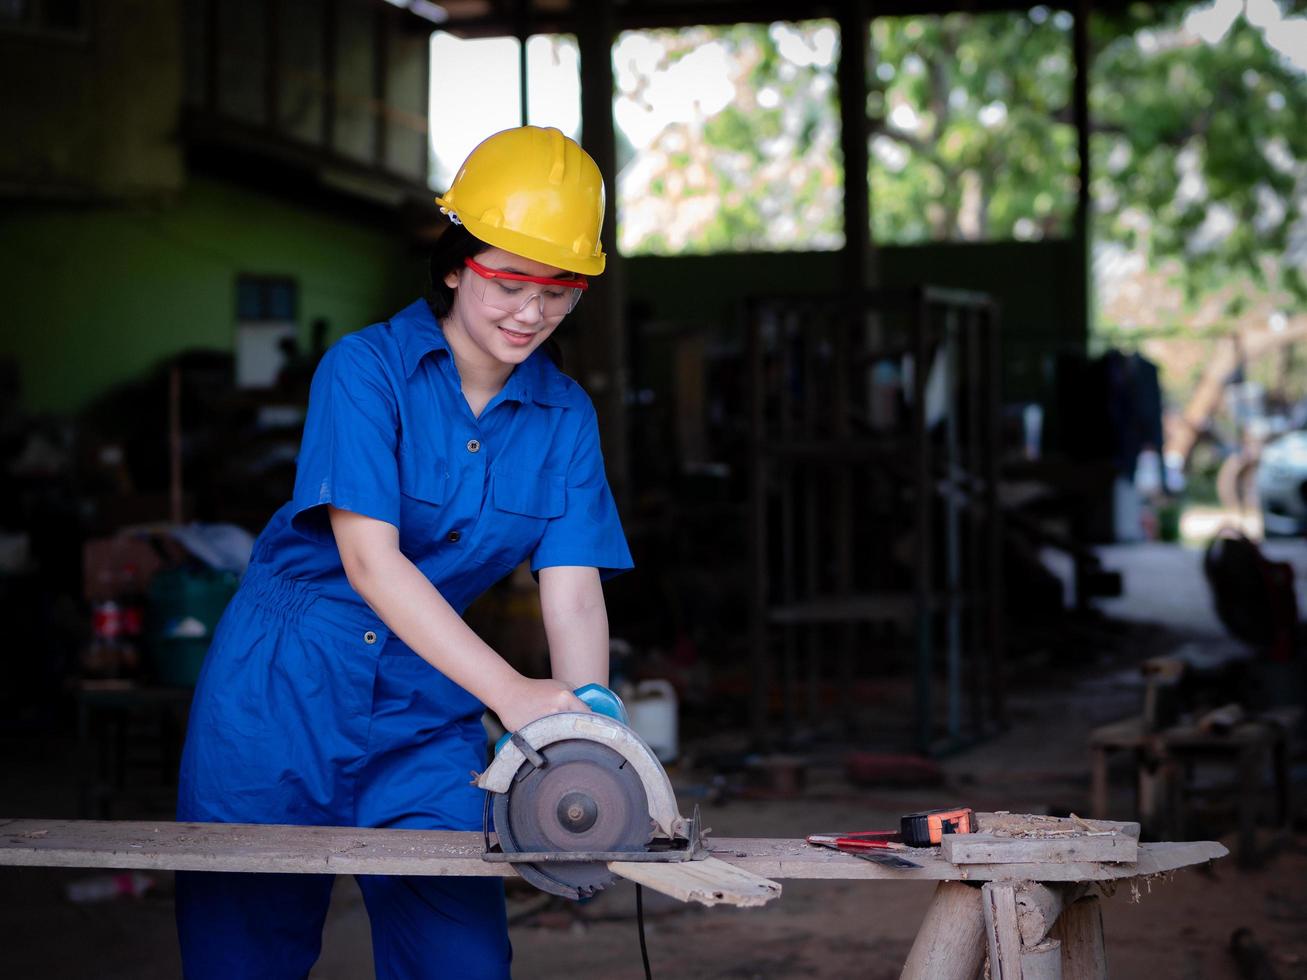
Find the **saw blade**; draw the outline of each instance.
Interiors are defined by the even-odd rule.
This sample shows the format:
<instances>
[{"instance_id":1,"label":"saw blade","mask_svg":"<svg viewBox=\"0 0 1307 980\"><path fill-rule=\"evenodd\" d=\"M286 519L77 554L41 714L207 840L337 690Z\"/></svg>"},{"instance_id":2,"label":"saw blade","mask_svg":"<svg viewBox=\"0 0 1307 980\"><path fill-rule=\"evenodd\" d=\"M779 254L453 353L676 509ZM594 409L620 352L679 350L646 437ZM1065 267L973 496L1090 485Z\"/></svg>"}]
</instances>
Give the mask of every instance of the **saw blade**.
<instances>
[{"instance_id":1,"label":"saw blade","mask_svg":"<svg viewBox=\"0 0 1307 980\"><path fill-rule=\"evenodd\" d=\"M502 850L509 853L542 852L645 850L653 837L653 825L649 815L647 797L639 777L619 753L600 743L583 739L569 739L536 749L547 760L543 769L524 764L506 793L496 795L494 803L495 826ZM617 879L603 862L551 862L515 865L522 877L548 893L573 898L590 895Z\"/></svg>"}]
</instances>

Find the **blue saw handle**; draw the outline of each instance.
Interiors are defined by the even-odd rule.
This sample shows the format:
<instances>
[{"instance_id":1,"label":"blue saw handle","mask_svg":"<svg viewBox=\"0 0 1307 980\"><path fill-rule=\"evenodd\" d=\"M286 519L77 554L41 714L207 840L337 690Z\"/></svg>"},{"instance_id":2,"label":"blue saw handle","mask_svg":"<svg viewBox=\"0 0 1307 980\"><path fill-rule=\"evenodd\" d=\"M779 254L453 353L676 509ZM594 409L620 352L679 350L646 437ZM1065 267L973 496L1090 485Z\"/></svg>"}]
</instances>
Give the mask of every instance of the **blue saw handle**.
<instances>
[{"instance_id":1,"label":"blue saw handle","mask_svg":"<svg viewBox=\"0 0 1307 980\"><path fill-rule=\"evenodd\" d=\"M607 716L629 726L629 719L623 703L617 694L610 689L597 683L591 683L577 689L573 693L595 713Z\"/></svg>"},{"instance_id":2,"label":"blue saw handle","mask_svg":"<svg viewBox=\"0 0 1307 980\"><path fill-rule=\"evenodd\" d=\"M607 716L625 725L629 725L629 719L623 703L616 693L604 686L597 683L589 683L572 692L595 713ZM506 733L497 740L495 747L495 754L512 738L512 733Z\"/></svg>"}]
</instances>

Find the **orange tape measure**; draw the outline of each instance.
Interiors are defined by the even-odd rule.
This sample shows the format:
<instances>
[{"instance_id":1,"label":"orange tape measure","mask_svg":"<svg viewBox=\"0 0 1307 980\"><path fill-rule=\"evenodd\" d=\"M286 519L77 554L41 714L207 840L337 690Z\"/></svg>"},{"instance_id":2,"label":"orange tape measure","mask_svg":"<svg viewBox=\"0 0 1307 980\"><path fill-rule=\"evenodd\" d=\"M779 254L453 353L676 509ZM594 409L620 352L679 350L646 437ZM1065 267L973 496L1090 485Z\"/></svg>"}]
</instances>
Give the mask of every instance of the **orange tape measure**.
<instances>
[{"instance_id":1,"label":"orange tape measure","mask_svg":"<svg viewBox=\"0 0 1307 980\"><path fill-rule=\"evenodd\" d=\"M976 823L973 810L969 807L957 807L921 811L902 816L900 831L903 843L916 847L938 846L944 834L967 834L976 832Z\"/></svg>"}]
</instances>

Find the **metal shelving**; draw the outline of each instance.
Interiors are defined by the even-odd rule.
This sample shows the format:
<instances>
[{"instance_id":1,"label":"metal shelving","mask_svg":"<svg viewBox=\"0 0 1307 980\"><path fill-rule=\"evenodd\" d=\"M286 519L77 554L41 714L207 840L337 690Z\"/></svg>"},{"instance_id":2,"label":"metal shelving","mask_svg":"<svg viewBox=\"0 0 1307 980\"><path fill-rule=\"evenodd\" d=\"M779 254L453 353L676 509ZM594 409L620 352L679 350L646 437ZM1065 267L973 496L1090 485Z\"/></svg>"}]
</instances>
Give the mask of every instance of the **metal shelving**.
<instances>
[{"instance_id":1,"label":"metal shelving","mask_svg":"<svg viewBox=\"0 0 1307 980\"><path fill-rule=\"evenodd\" d=\"M768 746L836 717L849 733L855 728L855 679L911 670L914 695L914 742L921 751L942 751L988 733L1003 720L1001 515L998 506L999 407L996 309L985 295L925 287L818 297L756 297L746 307L750 383L753 733L758 744ZM833 686L838 693L834 716L822 693ZM828 656L824 644L834 636L835 657ZM779 699L782 718L773 718L772 704ZM866 639L870 629L881 630L876 642Z\"/></svg>"}]
</instances>

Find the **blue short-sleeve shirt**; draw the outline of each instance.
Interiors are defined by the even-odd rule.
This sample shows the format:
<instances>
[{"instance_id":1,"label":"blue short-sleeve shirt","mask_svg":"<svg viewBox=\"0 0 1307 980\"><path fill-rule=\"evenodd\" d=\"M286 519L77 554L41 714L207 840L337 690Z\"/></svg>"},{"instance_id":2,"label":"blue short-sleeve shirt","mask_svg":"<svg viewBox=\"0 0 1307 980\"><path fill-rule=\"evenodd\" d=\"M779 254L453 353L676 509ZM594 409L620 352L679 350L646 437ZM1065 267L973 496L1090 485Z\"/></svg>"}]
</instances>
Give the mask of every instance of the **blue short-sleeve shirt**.
<instances>
[{"instance_id":1,"label":"blue short-sleeve shirt","mask_svg":"<svg viewBox=\"0 0 1307 980\"><path fill-rule=\"evenodd\" d=\"M557 565L593 566L606 578L633 565L604 470L595 412L587 394L539 349L513 371L500 393L475 418L464 397L452 353L427 303L418 300L388 321L346 336L326 352L313 379L293 498L276 513L256 542L253 559L277 574L308 583L322 596L363 605L345 577L326 511L327 504L392 524L399 530L400 549L419 568L458 611L528 557L533 571Z\"/></svg>"}]
</instances>

